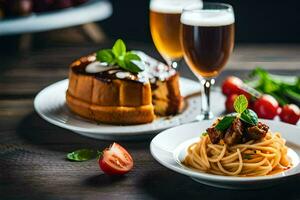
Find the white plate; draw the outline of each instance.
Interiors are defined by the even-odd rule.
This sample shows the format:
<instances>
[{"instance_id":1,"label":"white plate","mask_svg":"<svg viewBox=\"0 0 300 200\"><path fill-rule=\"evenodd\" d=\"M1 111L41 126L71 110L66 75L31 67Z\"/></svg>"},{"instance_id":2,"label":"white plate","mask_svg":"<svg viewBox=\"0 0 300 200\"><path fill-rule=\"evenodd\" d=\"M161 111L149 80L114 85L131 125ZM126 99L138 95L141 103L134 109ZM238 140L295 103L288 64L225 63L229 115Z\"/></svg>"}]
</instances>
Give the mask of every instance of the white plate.
<instances>
[{"instance_id":1,"label":"white plate","mask_svg":"<svg viewBox=\"0 0 300 200\"><path fill-rule=\"evenodd\" d=\"M178 173L186 175L199 182L208 185L222 188L235 189L249 189L265 187L278 183L288 177L300 173L299 159L300 151L300 127L295 126L280 122L268 120L260 120L269 125L271 130L280 132L287 142L287 146L290 147L288 154L292 159L293 167L285 172L270 176L250 177L235 177L215 175L203 172L200 172L189 168L182 165L180 161L186 156L186 148L195 141L199 140L200 134L206 130L212 123L212 120L208 121L204 121L191 123L172 128L164 131L154 137L150 145L151 154L162 165Z\"/></svg>"},{"instance_id":2,"label":"white plate","mask_svg":"<svg viewBox=\"0 0 300 200\"><path fill-rule=\"evenodd\" d=\"M36 111L42 118L51 123L58 126L89 137L100 139L118 139L127 140L143 138L151 136L153 134L165 129L176 126L193 121L200 112L200 96L197 96L186 98L187 105L185 110L180 114L170 117L165 117L159 118L148 124L122 126L106 124L99 124L82 118L70 112L65 103L65 95L68 85L68 80L62 80L47 87L40 92L36 97L34 101L34 106ZM194 81L184 78L180 78L180 89L183 96L194 94L200 90L200 84ZM218 115L222 114L225 99L220 92L212 92L212 99L218 99L216 100L212 101L212 109L215 114Z\"/></svg>"},{"instance_id":3,"label":"white plate","mask_svg":"<svg viewBox=\"0 0 300 200\"><path fill-rule=\"evenodd\" d=\"M0 35L7 35L14 34L38 32L67 27L79 25L95 21L99 21L108 18L112 13L112 7L110 2L106 0L92 0L76 7L72 7L64 9L34 14L24 17L20 17L8 19L4 19L0 20Z\"/></svg>"}]
</instances>

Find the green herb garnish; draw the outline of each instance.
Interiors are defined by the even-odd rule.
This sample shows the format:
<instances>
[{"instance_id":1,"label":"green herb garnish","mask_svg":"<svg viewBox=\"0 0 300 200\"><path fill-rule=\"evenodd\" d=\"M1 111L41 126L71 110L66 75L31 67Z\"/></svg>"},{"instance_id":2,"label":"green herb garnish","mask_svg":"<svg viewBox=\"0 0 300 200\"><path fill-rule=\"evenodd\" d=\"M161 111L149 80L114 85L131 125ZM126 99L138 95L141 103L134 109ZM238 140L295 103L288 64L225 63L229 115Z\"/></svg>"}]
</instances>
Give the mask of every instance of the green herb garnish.
<instances>
[{"instance_id":1,"label":"green herb garnish","mask_svg":"<svg viewBox=\"0 0 300 200\"><path fill-rule=\"evenodd\" d=\"M247 159L248 160L252 158L250 154L244 154L243 157L243 159Z\"/></svg>"},{"instance_id":2,"label":"green herb garnish","mask_svg":"<svg viewBox=\"0 0 300 200\"><path fill-rule=\"evenodd\" d=\"M224 116L222 120L215 126L216 129L223 132L224 131L228 129L231 125L233 121L236 117L234 116Z\"/></svg>"},{"instance_id":3,"label":"green herb garnish","mask_svg":"<svg viewBox=\"0 0 300 200\"><path fill-rule=\"evenodd\" d=\"M97 158L99 156L100 152L90 149L81 149L77 150L67 154L67 159L72 161L76 161L80 162L89 160Z\"/></svg>"},{"instance_id":4,"label":"green herb garnish","mask_svg":"<svg viewBox=\"0 0 300 200\"><path fill-rule=\"evenodd\" d=\"M248 106L248 102L247 98L243 95L240 95L235 99L234 104L234 108L237 113L241 114L246 110Z\"/></svg>"},{"instance_id":5,"label":"green herb garnish","mask_svg":"<svg viewBox=\"0 0 300 200\"><path fill-rule=\"evenodd\" d=\"M112 50L113 54L117 57L120 56L124 56L126 53L126 46L124 42L122 41L124 40L118 39L115 43L113 47L112 46Z\"/></svg>"},{"instance_id":6,"label":"green herb garnish","mask_svg":"<svg viewBox=\"0 0 300 200\"><path fill-rule=\"evenodd\" d=\"M137 73L144 70L145 66L144 63L138 55L130 51L126 51L126 46L122 39L118 39L115 43L112 49L105 49L98 51L96 56L96 60L101 62L105 62L109 65L113 65L116 64L121 68L125 70L130 72Z\"/></svg>"},{"instance_id":7,"label":"green herb garnish","mask_svg":"<svg viewBox=\"0 0 300 200\"><path fill-rule=\"evenodd\" d=\"M258 67L252 71L250 75L252 79L249 83L249 80L246 84L253 88L262 93L271 95L272 96L276 99L281 106L285 105L286 104L294 103L298 105L300 105L300 76L290 76L278 75L272 74L263 69L259 67Z\"/></svg>"},{"instance_id":8,"label":"green herb garnish","mask_svg":"<svg viewBox=\"0 0 300 200\"><path fill-rule=\"evenodd\" d=\"M216 129L223 132L229 128L236 117L238 117L245 122L252 125L257 125L258 121L258 118L256 113L250 109L247 109L248 105L248 101L246 97L244 95L240 95L235 99L234 103L234 107L237 114L238 115L234 114L224 116L222 120L215 126Z\"/></svg>"},{"instance_id":9,"label":"green herb garnish","mask_svg":"<svg viewBox=\"0 0 300 200\"><path fill-rule=\"evenodd\" d=\"M240 119L249 124L253 125L257 125L258 121L258 117L256 113L252 110L251 109L247 109L241 114Z\"/></svg>"},{"instance_id":10,"label":"green herb garnish","mask_svg":"<svg viewBox=\"0 0 300 200\"><path fill-rule=\"evenodd\" d=\"M257 125L258 121L258 117L256 113L252 110L251 109L247 109L248 105L248 101L246 97L243 95L239 95L234 102L234 107L240 118L240 119L249 124L253 125Z\"/></svg>"},{"instance_id":11,"label":"green herb garnish","mask_svg":"<svg viewBox=\"0 0 300 200\"><path fill-rule=\"evenodd\" d=\"M105 50L98 51L96 55L96 60L103 62L106 62L111 65L115 64L116 60L115 62L115 57L111 49L103 49Z\"/></svg>"}]
</instances>

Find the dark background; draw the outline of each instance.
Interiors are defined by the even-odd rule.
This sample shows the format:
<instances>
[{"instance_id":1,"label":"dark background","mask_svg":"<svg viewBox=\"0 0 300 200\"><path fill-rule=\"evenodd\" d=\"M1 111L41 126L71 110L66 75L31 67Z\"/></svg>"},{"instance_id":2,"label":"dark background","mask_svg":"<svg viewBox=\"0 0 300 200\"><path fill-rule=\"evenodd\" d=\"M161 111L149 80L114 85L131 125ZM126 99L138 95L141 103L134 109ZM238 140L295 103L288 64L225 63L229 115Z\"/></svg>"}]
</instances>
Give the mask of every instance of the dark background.
<instances>
[{"instance_id":1,"label":"dark background","mask_svg":"<svg viewBox=\"0 0 300 200\"><path fill-rule=\"evenodd\" d=\"M220 0L216 2L222 2L231 4L234 8L236 20L236 42L259 43L287 43L300 42L300 1L298 0L246 0ZM151 42L151 37L149 29L149 21L148 16L149 12L148 8L149 4L149 0L113 0L112 2L114 10L113 16L110 18L100 23L103 27L105 31L110 38L122 38L126 40L145 42Z\"/></svg>"},{"instance_id":2,"label":"dark background","mask_svg":"<svg viewBox=\"0 0 300 200\"><path fill-rule=\"evenodd\" d=\"M231 4L234 8L236 21L236 43L300 43L300 0L287 0L283 1L277 0L207 0L207 2L222 2ZM133 42L143 44L143 43L152 45L154 49L149 28L149 0L110 0L113 6L113 13L111 17L98 23L102 28L107 37L104 43L111 44L116 38L121 38L126 42ZM52 46L59 46L74 45L83 43L89 45L91 41L82 36L82 31L79 26L75 27L39 33L32 34L31 43L31 49L49 48ZM8 36L0 37L0 60L2 55L6 56L14 53L23 52L19 50L21 38L19 35ZM77 35L80 35L80 39L78 39Z\"/></svg>"}]
</instances>

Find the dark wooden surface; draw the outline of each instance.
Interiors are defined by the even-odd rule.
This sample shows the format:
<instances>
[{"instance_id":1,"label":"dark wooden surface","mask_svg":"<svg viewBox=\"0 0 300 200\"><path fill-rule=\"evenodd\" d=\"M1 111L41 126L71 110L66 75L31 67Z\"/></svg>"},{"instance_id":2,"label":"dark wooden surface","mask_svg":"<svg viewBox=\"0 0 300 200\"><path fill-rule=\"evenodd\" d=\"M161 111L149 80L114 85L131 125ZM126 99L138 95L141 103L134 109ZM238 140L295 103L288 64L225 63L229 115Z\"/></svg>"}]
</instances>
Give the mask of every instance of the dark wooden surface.
<instances>
[{"instance_id":1,"label":"dark wooden surface","mask_svg":"<svg viewBox=\"0 0 300 200\"><path fill-rule=\"evenodd\" d=\"M101 172L95 160L82 163L70 162L65 159L66 153L79 148L89 148L102 149L108 146L112 141L105 141L90 139L52 125L44 121L34 112L33 105L34 96L44 87L59 80L66 78L68 66L70 62L80 56L91 52L99 48L110 46L111 44L102 45L58 46L38 49L18 55L14 54L0 54L0 189L0 199L93 199L214 199L269 199L273 197L281 197L285 199L300 199L300 177L294 177L277 186L270 188L252 191L240 191L220 189L198 184L187 177L168 170L156 162L150 155L149 146L150 140L130 142L119 141L133 156L135 163L134 169L128 174L122 177L109 177ZM300 75L300 45L243 45L237 47L227 67L217 80L219 84L225 76L232 74L245 78L247 73L257 65L265 67L273 72L284 74L295 74ZM132 43L128 46L134 49L141 49L154 56L158 56L152 46L143 44ZM182 65L180 69L182 76L195 79L186 66Z\"/></svg>"}]
</instances>

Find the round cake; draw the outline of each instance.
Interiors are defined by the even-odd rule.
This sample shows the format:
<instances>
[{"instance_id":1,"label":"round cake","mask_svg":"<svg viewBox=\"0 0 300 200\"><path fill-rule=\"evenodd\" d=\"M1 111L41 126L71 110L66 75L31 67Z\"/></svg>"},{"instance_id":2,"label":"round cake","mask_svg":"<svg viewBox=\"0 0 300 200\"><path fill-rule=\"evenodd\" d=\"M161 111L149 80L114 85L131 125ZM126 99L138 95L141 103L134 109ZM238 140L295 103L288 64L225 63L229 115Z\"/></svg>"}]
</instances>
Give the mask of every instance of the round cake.
<instances>
[{"instance_id":1,"label":"round cake","mask_svg":"<svg viewBox=\"0 0 300 200\"><path fill-rule=\"evenodd\" d=\"M174 115L181 111L183 103L179 88L179 75L175 70L152 58L142 52L136 51L135 53L142 59L145 64L145 69L138 73L132 73L116 66L103 66L103 63L96 61L96 54L83 57L75 61L70 65L69 74L69 85L66 94L66 102L71 111L80 116L91 120L103 123L126 125L127 124L139 124L152 122L158 116Z\"/></svg>"}]
</instances>

